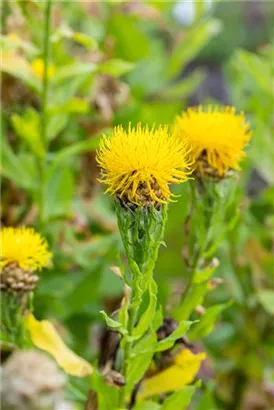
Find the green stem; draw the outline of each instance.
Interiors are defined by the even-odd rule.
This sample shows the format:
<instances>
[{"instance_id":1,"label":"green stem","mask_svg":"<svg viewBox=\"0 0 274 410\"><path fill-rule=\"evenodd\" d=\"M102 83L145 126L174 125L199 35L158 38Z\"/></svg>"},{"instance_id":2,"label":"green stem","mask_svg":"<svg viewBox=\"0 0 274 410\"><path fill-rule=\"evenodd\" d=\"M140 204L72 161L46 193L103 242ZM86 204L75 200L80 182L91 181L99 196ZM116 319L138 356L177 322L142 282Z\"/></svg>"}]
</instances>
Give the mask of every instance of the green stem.
<instances>
[{"instance_id":1,"label":"green stem","mask_svg":"<svg viewBox=\"0 0 274 410\"><path fill-rule=\"evenodd\" d=\"M128 317L127 328L128 334L125 341L124 352L123 363L122 374L127 382L129 363L130 365L130 359L132 347L133 342L132 342L131 338L135 323L136 322L139 308L138 305L134 304L134 305L131 304L128 309ZM121 390L120 395L119 406L124 409L125 401L125 387L122 387Z\"/></svg>"},{"instance_id":2,"label":"green stem","mask_svg":"<svg viewBox=\"0 0 274 410\"><path fill-rule=\"evenodd\" d=\"M8 0L4 0L2 1L1 12L1 32L2 34L6 34L6 21L8 13L8 9L9 5L8 4Z\"/></svg>"},{"instance_id":3,"label":"green stem","mask_svg":"<svg viewBox=\"0 0 274 410\"><path fill-rule=\"evenodd\" d=\"M44 146L47 150L48 141L47 136L47 115L48 93L48 71L49 59L50 37L50 30L51 12L52 0L47 0L45 7L45 22L44 31L43 50L44 72L43 80L42 99L42 106L41 129L41 135Z\"/></svg>"},{"instance_id":4,"label":"green stem","mask_svg":"<svg viewBox=\"0 0 274 410\"><path fill-rule=\"evenodd\" d=\"M39 197L39 223L41 229L44 224L44 213L45 195L46 173L46 158L48 147L47 128L48 92L48 84L49 86L48 77L49 54L50 48L50 30L51 14L52 0L47 0L45 5L44 26L43 53L44 70L42 92L42 101L41 124L41 138L45 151L45 155L39 159L39 167L38 165L40 179L39 184L40 188Z\"/></svg>"},{"instance_id":5,"label":"green stem","mask_svg":"<svg viewBox=\"0 0 274 410\"><path fill-rule=\"evenodd\" d=\"M198 268L200 263L207 248L208 244L209 235L208 235L210 223L211 223L212 215L207 222L206 234L204 240L203 245L198 248L198 249L194 247L193 253L191 256L191 261L190 265L188 269L189 279L185 290L183 295L184 299L187 298L188 295L191 290L191 289L197 268ZM196 189L195 184L190 184L191 192L191 209L195 210L196 193L195 190ZM191 219L191 214L190 217ZM189 250L190 252L190 247Z\"/></svg>"},{"instance_id":6,"label":"green stem","mask_svg":"<svg viewBox=\"0 0 274 410\"><path fill-rule=\"evenodd\" d=\"M75 397L75 401L77 400L79 402L86 402L86 396L79 390L75 387L73 386L71 382L68 382L67 385L68 389Z\"/></svg>"}]
</instances>

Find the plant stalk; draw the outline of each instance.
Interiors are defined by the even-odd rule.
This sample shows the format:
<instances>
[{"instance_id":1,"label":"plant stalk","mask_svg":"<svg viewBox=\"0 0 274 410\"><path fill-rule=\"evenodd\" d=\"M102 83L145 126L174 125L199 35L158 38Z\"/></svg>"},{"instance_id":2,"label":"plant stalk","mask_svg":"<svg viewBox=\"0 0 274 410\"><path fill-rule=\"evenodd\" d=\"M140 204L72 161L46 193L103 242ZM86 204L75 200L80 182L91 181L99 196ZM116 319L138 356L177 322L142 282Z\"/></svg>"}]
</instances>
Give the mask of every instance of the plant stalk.
<instances>
[{"instance_id":1,"label":"plant stalk","mask_svg":"<svg viewBox=\"0 0 274 410\"><path fill-rule=\"evenodd\" d=\"M44 24L43 52L43 58L44 68L42 88L42 95L41 93L42 100L41 123L41 138L44 148L45 152L43 156L39 160L39 174L40 178L39 183L40 187L39 198L39 222L40 228L43 228L44 222L45 191L46 179L46 159L48 148L47 128L48 92L48 85L49 87L48 74L49 57L50 49L50 35L52 0L47 0L45 5Z\"/></svg>"},{"instance_id":2,"label":"plant stalk","mask_svg":"<svg viewBox=\"0 0 274 410\"><path fill-rule=\"evenodd\" d=\"M130 305L128 309L128 319L127 328L128 334L126 339L125 342L124 352L123 363L122 373L125 379L127 382L129 363L130 363L130 359L132 347L133 342L132 342L131 338L135 323L137 319L138 311L139 307L134 304L135 305ZM124 408L125 402L125 386L121 388L119 404L120 408ZM131 300L131 304L133 302L132 301L133 297Z\"/></svg>"}]
</instances>

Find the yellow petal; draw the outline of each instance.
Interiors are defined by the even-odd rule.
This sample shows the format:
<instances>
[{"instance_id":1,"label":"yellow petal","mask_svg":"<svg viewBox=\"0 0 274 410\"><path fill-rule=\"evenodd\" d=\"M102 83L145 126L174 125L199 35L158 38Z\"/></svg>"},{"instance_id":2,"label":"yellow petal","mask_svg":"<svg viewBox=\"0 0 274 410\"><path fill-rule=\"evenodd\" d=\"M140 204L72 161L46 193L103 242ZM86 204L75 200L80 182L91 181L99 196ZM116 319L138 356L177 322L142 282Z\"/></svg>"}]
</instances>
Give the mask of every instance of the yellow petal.
<instances>
[{"instance_id":1,"label":"yellow petal","mask_svg":"<svg viewBox=\"0 0 274 410\"><path fill-rule=\"evenodd\" d=\"M191 383L194 379L200 367L201 361L205 359L206 356L204 352L196 355L192 353L189 349L184 349L174 358L174 364L159 373L151 378L145 379L141 385L137 398L139 400L143 400L149 397L169 392L176 391L180 389L184 386Z\"/></svg>"},{"instance_id":2,"label":"yellow petal","mask_svg":"<svg viewBox=\"0 0 274 410\"><path fill-rule=\"evenodd\" d=\"M45 351L54 357L56 361L59 365L67 374L80 377L84 377L92 374L93 368L88 362L81 358L68 348L58 334L54 327L50 322L45 320L41 321L36 320L32 314L28 314L26 321L27 327L30 333L33 344L40 349Z\"/></svg>"}]
</instances>

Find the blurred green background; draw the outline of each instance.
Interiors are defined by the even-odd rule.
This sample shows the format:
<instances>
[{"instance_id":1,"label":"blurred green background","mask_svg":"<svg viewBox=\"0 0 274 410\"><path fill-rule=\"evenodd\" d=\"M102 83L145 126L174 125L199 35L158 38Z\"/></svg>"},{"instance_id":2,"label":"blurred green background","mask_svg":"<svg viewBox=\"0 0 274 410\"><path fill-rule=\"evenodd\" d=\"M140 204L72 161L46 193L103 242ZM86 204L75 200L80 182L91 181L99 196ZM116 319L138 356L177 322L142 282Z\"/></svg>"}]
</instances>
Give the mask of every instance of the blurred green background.
<instances>
[{"instance_id":1,"label":"blurred green background","mask_svg":"<svg viewBox=\"0 0 274 410\"><path fill-rule=\"evenodd\" d=\"M205 304L221 303L233 299L234 303L222 313L213 332L200 341L199 347L208 351L208 358L200 373L204 382L191 407L197 410L262 410L274 408L274 380L273 323L274 305L272 248L274 220L273 211L273 60L273 3L265 1L221 2L215 1L183 2L167 1L118 1L114 2L66 1L54 3L50 41L49 101L47 117L47 131L48 149L46 153L41 142L41 110L43 71L43 35L44 2L31 0L15 1L2 0L1 70L2 100L2 224L8 226L33 225L47 237L54 255L51 269L43 273L34 300L36 317L52 319L58 326L67 342L76 352L90 360L96 360L100 346L100 336L103 326L99 311L103 308L110 312L118 306L122 293L122 284L109 267L117 265L121 248L112 201L103 191L97 180L99 173L94 158L100 135L110 133L113 126L121 124L127 127L128 123L171 124L177 114L190 105L213 103L234 105L238 111L244 110L254 133L244 161L237 189L241 216L236 226L223 241L217 255L221 263L215 274L225 281L210 292ZM182 252L184 237L183 223L189 207L189 186L185 184L174 189L180 196L177 202L170 205L165 241L167 246L161 249L155 272L161 300L168 314L169 302L181 294L186 278ZM72 380L73 385L86 394L89 382ZM41 163L44 168L43 179L41 172Z\"/></svg>"}]
</instances>

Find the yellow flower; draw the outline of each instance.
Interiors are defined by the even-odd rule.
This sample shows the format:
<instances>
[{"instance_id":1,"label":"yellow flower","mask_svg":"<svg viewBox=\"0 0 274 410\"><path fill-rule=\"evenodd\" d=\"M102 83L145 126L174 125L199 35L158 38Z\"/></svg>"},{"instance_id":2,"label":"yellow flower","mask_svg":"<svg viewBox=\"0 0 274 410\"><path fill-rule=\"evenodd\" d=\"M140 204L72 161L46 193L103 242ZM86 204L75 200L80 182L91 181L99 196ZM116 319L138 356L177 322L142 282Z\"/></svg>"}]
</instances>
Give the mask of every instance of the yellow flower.
<instances>
[{"instance_id":1,"label":"yellow flower","mask_svg":"<svg viewBox=\"0 0 274 410\"><path fill-rule=\"evenodd\" d=\"M230 169L239 169L239 162L245 154L243 150L251 137L250 127L243 113L237 114L234 107L226 106L222 107L214 106L202 107L202 106L190 108L180 116L176 117L174 128L186 141L191 150L191 154L195 162L194 167L202 172L208 166L215 170L217 175L221 177L225 175Z\"/></svg>"},{"instance_id":2,"label":"yellow flower","mask_svg":"<svg viewBox=\"0 0 274 410\"><path fill-rule=\"evenodd\" d=\"M153 127L143 126L139 123L135 129L130 124L127 131L120 126L116 127L111 138L104 137L101 141L99 149L97 153L97 161L101 168L101 173L102 177L99 181L108 185L107 192L115 195L123 201L135 204L139 206L146 206L158 204L171 200L171 193L169 187L170 183L178 184L187 180L189 172L187 170L190 165L187 155L188 153L182 140L174 134L169 134L167 126L157 128Z\"/></svg>"},{"instance_id":3,"label":"yellow flower","mask_svg":"<svg viewBox=\"0 0 274 410\"><path fill-rule=\"evenodd\" d=\"M5 227L1 229L1 245L0 249L1 261L1 268L3 268L10 263L17 263L20 268L25 270L29 269L33 270L40 269L47 266L51 257L51 253L48 250L48 246L46 241L40 234L35 232L34 229L25 227L19 228Z\"/></svg>"},{"instance_id":4,"label":"yellow flower","mask_svg":"<svg viewBox=\"0 0 274 410\"><path fill-rule=\"evenodd\" d=\"M36 76L42 80L44 77L44 61L40 58L33 60L31 64L32 69ZM52 78L56 72L55 67L53 64L49 64L48 67L48 78Z\"/></svg>"}]
</instances>

